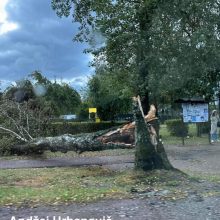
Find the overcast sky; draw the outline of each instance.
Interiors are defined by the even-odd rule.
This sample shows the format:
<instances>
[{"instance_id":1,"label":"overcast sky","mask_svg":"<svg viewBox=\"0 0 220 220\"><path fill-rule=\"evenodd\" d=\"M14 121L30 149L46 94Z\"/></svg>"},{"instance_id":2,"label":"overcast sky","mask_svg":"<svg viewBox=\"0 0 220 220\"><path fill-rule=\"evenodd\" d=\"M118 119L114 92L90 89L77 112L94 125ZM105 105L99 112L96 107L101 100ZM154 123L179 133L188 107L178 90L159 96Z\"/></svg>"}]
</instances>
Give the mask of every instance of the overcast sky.
<instances>
[{"instance_id":1,"label":"overcast sky","mask_svg":"<svg viewBox=\"0 0 220 220\"><path fill-rule=\"evenodd\" d=\"M2 85L4 86L9 83L23 78L35 70L40 70L48 79L61 79L66 82L68 82L77 89L85 83L89 75L94 71L88 65L91 58L88 54L84 54L83 51L87 46L73 41L72 40L77 30L77 24L72 23L70 18L59 18L52 9L50 4L51 0L0 0L0 80Z\"/></svg>"}]
</instances>

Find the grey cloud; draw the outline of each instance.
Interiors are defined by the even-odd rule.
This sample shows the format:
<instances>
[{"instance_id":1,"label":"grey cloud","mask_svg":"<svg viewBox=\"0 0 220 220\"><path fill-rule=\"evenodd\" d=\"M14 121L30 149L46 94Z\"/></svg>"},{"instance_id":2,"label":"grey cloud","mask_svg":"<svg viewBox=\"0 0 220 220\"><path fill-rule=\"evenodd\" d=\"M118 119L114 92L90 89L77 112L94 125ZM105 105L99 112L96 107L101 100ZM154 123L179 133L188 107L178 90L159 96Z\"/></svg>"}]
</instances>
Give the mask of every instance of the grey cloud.
<instances>
[{"instance_id":1,"label":"grey cloud","mask_svg":"<svg viewBox=\"0 0 220 220\"><path fill-rule=\"evenodd\" d=\"M12 22L18 23L19 29L0 36L0 79L7 80L17 80L26 76L31 72L35 70L39 70L49 78L60 77L70 80L75 77L82 77L90 74L93 70L87 66L91 58L87 55L82 53L86 46L86 45L71 41L77 30L77 25L72 23L70 18L61 19L56 16L55 12L51 9L50 0L10 0L10 1L7 7L8 19Z\"/></svg>"}]
</instances>

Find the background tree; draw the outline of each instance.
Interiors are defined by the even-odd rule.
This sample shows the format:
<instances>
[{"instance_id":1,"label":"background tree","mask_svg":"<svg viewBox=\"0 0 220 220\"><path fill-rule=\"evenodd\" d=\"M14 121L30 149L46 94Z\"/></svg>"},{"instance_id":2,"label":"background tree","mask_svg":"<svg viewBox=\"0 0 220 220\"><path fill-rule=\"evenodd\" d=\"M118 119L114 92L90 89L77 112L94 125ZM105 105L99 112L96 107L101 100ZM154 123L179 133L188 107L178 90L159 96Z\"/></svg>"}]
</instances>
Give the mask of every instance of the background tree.
<instances>
[{"instance_id":1,"label":"background tree","mask_svg":"<svg viewBox=\"0 0 220 220\"><path fill-rule=\"evenodd\" d=\"M4 97L8 99L13 100L16 102L22 102L31 100L32 105L40 105L45 106L45 108L50 109L50 115L58 116L62 114L68 114L77 112L78 109L81 103L81 98L78 92L69 85L65 83L61 83L53 82L44 77L41 72L35 71L29 75L29 78L22 80L16 82L16 85L8 87L4 93Z\"/></svg>"},{"instance_id":2,"label":"background tree","mask_svg":"<svg viewBox=\"0 0 220 220\"><path fill-rule=\"evenodd\" d=\"M215 0L192 1L190 0L183 1L176 0L172 1L167 1L159 5L155 12L149 32L151 36L150 41L150 55L148 60L149 74L149 86L151 91L159 97L168 97L168 103L180 97L187 97L200 96L204 97L209 101L213 100L215 94L218 90L220 77L219 70L220 39L219 36L219 2Z\"/></svg>"},{"instance_id":3,"label":"background tree","mask_svg":"<svg viewBox=\"0 0 220 220\"><path fill-rule=\"evenodd\" d=\"M78 92L71 87L71 86L66 83L62 83L52 82L47 79L40 72L36 71L31 74L31 77L36 81L33 86L34 86L35 90L36 91L40 90L41 93L43 89L44 91L45 89L45 94L43 95L41 99L45 102L49 103L49 104L53 110L54 115L58 116L64 114L76 113L81 104L81 98Z\"/></svg>"},{"instance_id":4,"label":"background tree","mask_svg":"<svg viewBox=\"0 0 220 220\"><path fill-rule=\"evenodd\" d=\"M4 96L4 98L12 100L16 102L22 102L30 100L28 99L33 99L35 96L32 83L31 82L29 79L25 79L17 81L15 85L12 85L7 88L6 89L3 94Z\"/></svg>"},{"instance_id":5,"label":"background tree","mask_svg":"<svg viewBox=\"0 0 220 220\"><path fill-rule=\"evenodd\" d=\"M103 120L114 120L117 114L122 114L131 113L132 111L131 103L132 92L130 87L128 86L129 82L129 74L125 72L117 73L113 74L107 70L103 67L96 70L96 74L92 76L88 83L87 95L87 99L91 106L97 107L98 111L98 116Z\"/></svg>"}]
</instances>

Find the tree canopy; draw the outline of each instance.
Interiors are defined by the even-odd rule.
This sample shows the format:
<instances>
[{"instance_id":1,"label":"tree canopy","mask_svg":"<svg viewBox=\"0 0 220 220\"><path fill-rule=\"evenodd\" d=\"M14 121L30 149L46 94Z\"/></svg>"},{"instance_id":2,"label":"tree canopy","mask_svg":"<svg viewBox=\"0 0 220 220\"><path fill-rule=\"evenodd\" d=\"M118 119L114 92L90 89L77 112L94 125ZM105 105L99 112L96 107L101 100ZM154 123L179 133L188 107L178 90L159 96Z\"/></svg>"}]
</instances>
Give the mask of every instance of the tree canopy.
<instances>
[{"instance_id":1,"label":"tree canopy","mask_svg":"<svg viewBox=\"0 0 220 220\"><path fill-rule=\"evenodd\" d=\"M150 55L148 60L150 76L149 85L154 93L163 95L163 94L172 96L174 99L181 96L185 96L189 97L196 96L202 96L211 101L217 89L218 90L220 77L219 68L220 41L219 34L219 1L215 0L210 0L194 1L188 0L184 1L176 0L172 1L166 1L158 7L152 22L152 26L149 31L151 36L150 41Z\"/></svg>"},{"instance_id":2,"label":"tree canopy","mask_svg":"<svg viewBox=\"0 0 220 220\"><path fill-rule=\"evenodd\" d=\"M50 109L50 114L58 116L62 114L76 113L81 103L81 99L79 93L75 90L69 85L65 83L61 83L53 82L49 80L45 77L39 71L35 71L29 75L29 78L19 81L14 86L10 86L5 92L5 97L14 101L21 102L30 100L33 104L39 103L36 105L41 105L46 107Z\"/></svg>"},{"instance_id":3,"label":"tree canopy","mask_svg":"<svg viewBox=\"0 0 220 220\"><path fill-rule=\"evenodd\" d=\"M95 106L98 110L98 116L103 120L114 120L117 115L122 114L131 113L132 110L131 105L131 98L133 94L129 86L129 74L125 72L121 72L113 74L104 68L99 68L96 72L96 74L92 76L88 83L87 94L87 99L91 106Z\"/></svg>"},{"instance_id":4,"label":"tree canopy","mask_svg":"<svg viewBox=\"0 0 220 220\"><path fill-rule=\"evenodd\" d=\"M97 0L82 1L70 0L52 0L52 6L59 16L72 16L74 21L80 24L78 33L75 37L76 40L89 42L91 46L86 52L92 52L94 56L94 65L105 64L113 74L122 71L128 71L131 76L133 93L143 96L149 96L153 100L157 99L169 102L180 96L203 96L208 100L213 99L215 93L218 88L220 74L219 73L219 0L198 0L194 1L190 0L183 1L179 0L166 1L160 0L146 0L130 1L118 0L114 1L106 0L101 1Z\"/></svg>"},{"instance_id":5,"label":"tree canopy","mask_svg":"<svg viewBox=\"0 0 220 220\"><path fill-rule=\"evenodd\" d=\"M133 86L132 87L134 94L138 94L146 98L145 108L145 112L148 105L148 82L147 78L148 74L148 69L146 65L146 56L148 49L148 42L149 38L148 34L148 30L151 25L152 16L159 1L151 0L129 1L119 0L115 1L105 0L101 1L95 0L86 1L64 0L52 0L52 6L59 16L72 16L74 22L78 22L80 24L79 31L75 37L76 40L89 42L91 46L87 51L92 53L95 57L93 64L96 66L100 64L104 64L111 70L113 70L113 75L117 69L117 71L124 70L129 71L129 73L132 77ZM102 36L103 42L99 41L100 36Z\"/></svg>"}]
</instances>

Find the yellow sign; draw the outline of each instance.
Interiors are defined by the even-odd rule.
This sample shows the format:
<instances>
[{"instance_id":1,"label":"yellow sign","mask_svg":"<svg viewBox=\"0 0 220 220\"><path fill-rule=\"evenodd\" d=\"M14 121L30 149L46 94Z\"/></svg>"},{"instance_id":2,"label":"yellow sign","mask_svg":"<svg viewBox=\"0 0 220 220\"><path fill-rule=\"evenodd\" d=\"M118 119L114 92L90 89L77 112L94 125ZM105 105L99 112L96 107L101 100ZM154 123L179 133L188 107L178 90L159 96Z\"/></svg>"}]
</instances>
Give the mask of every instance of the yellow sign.
<instances>
[{"instance_id":1,"label":"yellow sign","mask_svg":"<svg viewBox=\"0 0 220 220\"><path fill-rule=\"evenodd\" d=\"M89 108L89 113L97 113L97 108Z\"/></svg>"}]
</instances>

